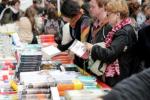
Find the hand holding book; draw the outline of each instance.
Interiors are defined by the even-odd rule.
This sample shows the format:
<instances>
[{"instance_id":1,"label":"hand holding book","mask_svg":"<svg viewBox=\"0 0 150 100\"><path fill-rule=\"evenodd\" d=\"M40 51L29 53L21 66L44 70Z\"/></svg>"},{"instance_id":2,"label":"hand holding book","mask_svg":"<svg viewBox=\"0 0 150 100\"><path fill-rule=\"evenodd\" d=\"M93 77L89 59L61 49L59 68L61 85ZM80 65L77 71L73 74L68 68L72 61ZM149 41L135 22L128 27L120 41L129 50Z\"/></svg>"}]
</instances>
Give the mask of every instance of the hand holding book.
<instances>
[{"instance_id":1,"label":"hand holding book","mask_svg":"<svg viewBox=\"0 0 150 100\"><path fill-rule=\"evenodd\" d=\"M86 45L78 40L75 40L71 46L70 45L69 50L78 56L84 59L88 59L89 55L89 52L87 48L86 49Z\"/></svg>"}]
</instances>

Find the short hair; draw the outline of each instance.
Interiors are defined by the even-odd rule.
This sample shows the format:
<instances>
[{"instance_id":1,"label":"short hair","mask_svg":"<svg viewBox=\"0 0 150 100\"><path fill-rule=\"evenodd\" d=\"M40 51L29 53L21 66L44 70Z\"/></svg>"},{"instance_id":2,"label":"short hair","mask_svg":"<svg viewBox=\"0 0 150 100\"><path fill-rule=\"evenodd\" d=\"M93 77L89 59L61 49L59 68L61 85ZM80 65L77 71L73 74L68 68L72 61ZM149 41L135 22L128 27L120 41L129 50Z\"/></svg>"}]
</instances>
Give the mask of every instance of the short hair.
<instances>
[{"instance_id":1,"label":"short hair","mask_svg":"<svg viewBox=\"0 0 150 100\"><path fill-rule=\"evenodd\" d=\"M62 15L66 17L71 18L77 15L80 11L80 5L78 4L79 3L73 0L65 0L62 5L61 7L61 11Z\"/></svg>"},{"instance_id":2,"label":"short hair","mask_svg":"<svg viewBox=\"0 0 150 100\"><path fill-rule=\"evenodd\" d=\"M96 0L96 1L98 5L99 8L100 6L100 8L106 5L108 1L109 0Z\"/></svg>"},{"instance_id":3,"label":"short hair","mask_svg":"<svg viewBox=\"0 0 150 100\"><path fill-rule=\"evenodd\" d=\"M129 11L128 6L126 0L109 0L106 5L105 7L108 12L119 13L120 13L121 20L122 19L123 19L129 16Z\"/></svg>"},{"instance_id":4,"label":"short hair","mask_svg":"<svg viewBox=\"0 0 150 100\"><path fill-rule=\"evenodd\" d=\"M8 3L12 6L13 6L17 3L20 3L20 0L13 0Z\"/></svg>"},{"instance_id":5,"label":"short hair","mask_svg":"<svg viewBox=\"0 0 150 100\"><path fill-rule=\"evenodd\" d=\"M57 20L59 17L57 13L57 9L55 8L49 8L47 13L48 15L48 19L53 19Z\"/></svg>"}]
</instances>

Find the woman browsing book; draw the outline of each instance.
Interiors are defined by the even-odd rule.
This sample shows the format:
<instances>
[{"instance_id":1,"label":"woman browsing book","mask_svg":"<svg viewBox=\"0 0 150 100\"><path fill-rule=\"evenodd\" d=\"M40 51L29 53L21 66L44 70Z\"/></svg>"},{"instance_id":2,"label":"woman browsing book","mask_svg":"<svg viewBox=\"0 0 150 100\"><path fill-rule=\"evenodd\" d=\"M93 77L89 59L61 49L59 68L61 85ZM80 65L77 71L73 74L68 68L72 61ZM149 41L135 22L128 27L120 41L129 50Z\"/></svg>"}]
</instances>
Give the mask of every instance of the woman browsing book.
<instances>
[{"instance_id":1,"label":"woman browsing book","mask_svg":"<svg viewBox=\"0 0 150 100\"><path fill-rule=\"evenodd\" d=\"M106 82L107 85L113 86L118 82L127 77L130 76L135 65L134 60L134 45L135 45L137 41L136 37L135 32L131 24L131 19L128 18L128 14L129 12L127 4L125 0L110 0L105 4L105 8L107 12L107 15L109 23L110 24L112 25L112 30L108 32L106 36L102 42L103 42L105 46L104 47L97 45L88 44L86 45L89 51L91 51L91 57L94 61L99 60L104 61L102 62L106 63L106 68L103 75L102 81ZM92 3L93 0L91 0Z\"/></svg>"}]
</instances>

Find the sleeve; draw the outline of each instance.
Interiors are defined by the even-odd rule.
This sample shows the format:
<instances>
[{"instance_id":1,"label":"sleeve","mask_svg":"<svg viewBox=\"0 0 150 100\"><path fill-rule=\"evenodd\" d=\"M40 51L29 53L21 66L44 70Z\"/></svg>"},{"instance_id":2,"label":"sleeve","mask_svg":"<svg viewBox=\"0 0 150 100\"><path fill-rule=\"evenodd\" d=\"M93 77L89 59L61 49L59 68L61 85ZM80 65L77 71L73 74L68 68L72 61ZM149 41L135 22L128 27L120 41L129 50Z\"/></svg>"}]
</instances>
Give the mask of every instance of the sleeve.
<instances>
[{"instance_id":1,"label":"sleeve","mask_svg":"<svg viewBox=\"0 0 150 100\"><path fill-rule=\"evenodd\" d=\"M72 40L72 38L70 34L70 30L69 23L68 23L64 25L62 29L62 40L61 44L64 45L68 43Z\"/></svg>"},{"instance_id":2,"label":"sleeve","mask_svg":"<svg viewBox=\"0 0 150 100\"><path fill-rule=\"evenodd\" d=\"M75 40L72 40L66 44L62 45L63 44L58 44L57 48L62 51L64 51L68 49L74 41Z\"/></svg>"},{"instance_id":3,"label":"sleeve","mask_svg":"<svg viewBox=\"0 0 150 100\"><path fill-rule=\"evenodd\" d=\"M110 93L103 97L103 100L149 100L150 96L149 94L150 94L150 68L138 74L136 74L127 79L126 79L119 83L114 87Z\"/></svg>"},{"instance_id":4,"label":"sleeve","mask_svg":"<svg viewBox=\"0 0 150 100\"><path fill-rule=\"evenodd\" d=\"M128 38L127 34L123 31L119 30L121 31L118 31L115 35L111 45L109 45L111 46L107 48L103 48L97 45L94 45L91 51L91 53L92 59L96 60L98 59L103 61L107 63L110 63L116 60L121 53L122 55L122 51L123 52L125 47L127 46L128 42Z\"/></svg>"},{"instance_id":5,"label":"sleeve","mask_svg":"<svg viewBox=\"0 0 150 100\"><path fill-rule=\"evenodd\" d=\"M88 18L86 18L82 21L81 26L81 40L82 42L86 42L89 34L90 34L90 25L91 27L90 19Z\"/></svg>"},{"instance_id":6,"label":"sleeve","mask_svg":"<svg viewBox=\"0 0 150 100\"><path fill-rule=\"evenodd\" d=\"M61 44L58 44L57 48L61 50L62 51L64 51L68 49L74 41L74 38L73 40L70 34L70 30L69 23L68 23L64 25L62 33L62 40Z\"/></svg>"},{"instance_id":7,"label":"sleeve","mask_svg":"<svg viewBox=\"0 0 150 100\"><path fill-rule=\"evenodd\" d=\"M1 15L1 19L0 20L2 21L0 21L2 25L7 24L12 22L12 10L11 12L10 8L6 8L6 10L5 8Z\"/></svg>"}]
</instances>

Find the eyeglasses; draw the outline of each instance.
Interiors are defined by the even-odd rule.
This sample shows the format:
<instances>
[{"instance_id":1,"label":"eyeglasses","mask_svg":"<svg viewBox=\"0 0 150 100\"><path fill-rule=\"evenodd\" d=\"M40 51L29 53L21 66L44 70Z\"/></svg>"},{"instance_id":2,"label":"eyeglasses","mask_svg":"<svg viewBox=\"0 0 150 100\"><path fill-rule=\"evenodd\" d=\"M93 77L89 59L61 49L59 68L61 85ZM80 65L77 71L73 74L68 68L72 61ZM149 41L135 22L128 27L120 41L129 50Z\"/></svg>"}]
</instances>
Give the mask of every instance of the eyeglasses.
<instances>
[{"instance_id":1,"label":"eyeglasses","mask_svg":"<svg viewBox=\"0 0 150 100\"><path fill-rule=\"evenodd\" d=\"M107 17L108 17L115 14L116 13L111 12L107 12Z\"/></svg>"}]
</instances>

